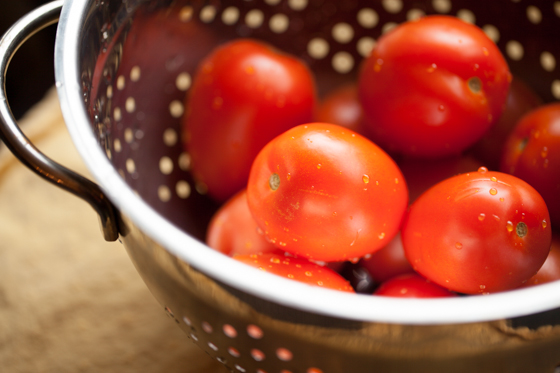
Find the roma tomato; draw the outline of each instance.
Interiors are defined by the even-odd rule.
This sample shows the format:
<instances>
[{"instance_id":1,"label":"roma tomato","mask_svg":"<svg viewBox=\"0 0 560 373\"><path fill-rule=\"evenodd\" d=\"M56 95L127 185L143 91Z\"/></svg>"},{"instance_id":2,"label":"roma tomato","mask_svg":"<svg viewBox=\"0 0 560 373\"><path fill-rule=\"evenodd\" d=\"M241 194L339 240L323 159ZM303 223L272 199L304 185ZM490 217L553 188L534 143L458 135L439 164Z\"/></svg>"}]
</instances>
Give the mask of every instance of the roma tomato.
<instances>
[{"instance_id":1,"label":"roma tomato","mask_svg":"<svg viewBox=\"0 0 560 373\"><path fill-rule=\"evenodd\" d=\"M312 121L316 103L315 83L310 71L302 61L260 42L246 39L240 39L221 46L202 61L194 78L183 119L183 140L192 160L192 172L197 181L206 185L208 194L216 200L223 201L245 187L252 161L262 147L273 138L291 127Z\"/></svg>"},{"instance_id":2,"label":"roma tomato","mask_svg":"<svg viewBox=\"0 0 560 373\"><path fill-rule=\"evenodd\" d=\"M206 238L208 246L225 254L230 256L237 255L243 255L277 250L276 246L266 240L263 231L259 228L249 210L247 202L246 190L243 189L227 201L214 215L209 223Z\"/></svg>"},{"instance_id":3,"label":"roma tomato","mask_svg":"<svg viewBox=\"0 0 560 373\"><path fill-rule=\"evenodd\" d=\"M311 262L303 258L292 257L276 253L263 253L259 254L235 255L234 259L262 270L271 273L310 285L323 287L348 292L355 292L349 282L336 272L330 269Z\"/></svg>"},{"instance_id":4,"label":"roma tomato","mask_svg":"<svg viewBox=\"0 0 560 373\"><path fill-rule=\"evenodd\" d=\"M399 233L384 247L371 255L364 258L359 262L359 266L367 270L371 277L378 283L384 282L395 276L414 271L411 266L406 257L403 249L401 234Z\"/></svg>"},{"instance_id":5,"label":"roma tomato","mask_svg":"<svg viewBox=\"0 0 560 373\"><path fill-rule=\"evenodd\" d=\"M373 295L408 298L430 298L453 297L458 295L443 287L436 284L430 281L416 273L407 273L396 276L385 281L374 291Z\"/></svg>"},{"instance_id":6,"label":"roma tomato","mask_svg":"<svg viewBox=\"0 0 560 373\"><path fill-rule=\"evenodd\" d=\"M560 228L560 103L553 103L541 107L530 112L520 120L508 138L504 147L500 169L503 172L507 172L524 180L533 186L542 196L546 201L551 218L551 222L554 228Z\"/></svg>"},{"instance_id":7,"label":"roma tomato","mask_svg":"<svg viewBox=\"0 0 560 373\"><path fill-rule=\"evenodd\" d=\"M331 92L320 102L315 119L318 122L330 123L340 125L363 135L365 134L363 119L363 111L358 96L357 85L352 83L339 87Z\"/></svg>"},{"instance_id":8,"label":"roma tomato","mask_svg":"<svg viewBox=\"0 0 560 373\"><path fill-rule=\"evenodd\" d=\"M549 254L547 258L542 266L534 276L530 278L524 286L527 287L550 282L560 280L560 235L556 234L553 234L552 241Z\"/></svg>"},{"instance_id":9,"label":"roma tomato","mask_svg":"<svg viewBox=\"0 0 560 373\"><path fill-rule=\"evenodd\" d=\"M511 76L507 63L493 41L488 38L482 30L457 18L448 16L428 16L421 19L404 23L380 37L370 55L363 63L359 78L359 93L367 123L374 141L388 150L423 157L438 157L459 153L476 142L501 115L508 92Z\"/></svg>"},{"instance_id":10,"label":"roma tomato","mask_svg":"<svg viewBox=\"0 0 560 373\"><path fill-rule=\"evenodd\" d=\"M551 231L548 212L544 201L535 189L522 180L508 174L481 169L477 172L463 174L447 179L431 188L418 198L411 206L402 226L402 236L405 253L413 268L423 276L440 285L456 292L469 294L497 292L517 288L535 274L547 257L551 240Z\"/></svg>"},{"instance_id":11,"label":"roma tomato","mask_svg":"<svg viewBox=\"0 0 560 373\"><path fill-rule=\"evenodd\" d=\"M397 165L382 149L364 137L340 126L322 123L313 123L292 128L268 143L253 162L247 189L249 207L258 224L272 242L284 250L313 260L340 261L358 258L375 251L386 245L398 231L408 203L408 195L406 183Z\"/></svg>"},{"instance_id":12,"label":"roma tomato","mask_svg":"<svg viewBox=\"0 0 560 373\"><path fill-rule=\"evenodd\" d=\"M482 162L489 170L499 170L503 147L508 137L521 117L541 105L542 101L533 90L518 78L514 77L511 83L504 111L497 123L491 127L469 152Z\"/></svg>"}]
</instances>

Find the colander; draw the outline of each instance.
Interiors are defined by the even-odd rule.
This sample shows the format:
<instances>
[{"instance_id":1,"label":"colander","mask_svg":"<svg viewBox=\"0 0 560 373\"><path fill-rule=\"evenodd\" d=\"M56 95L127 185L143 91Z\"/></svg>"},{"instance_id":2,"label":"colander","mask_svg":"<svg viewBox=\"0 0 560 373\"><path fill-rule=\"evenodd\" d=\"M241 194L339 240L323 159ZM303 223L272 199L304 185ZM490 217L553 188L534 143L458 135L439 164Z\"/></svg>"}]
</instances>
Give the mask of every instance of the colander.
<instances>
[{"instance_id":1,"label":"colander","mask_svg":"<svg viewBox=\"0 0 560 373\"><path fill-rule=\"evenodd\" d=\"M179 120L185 109L184 102L198 60L215 45L239 36L265 40L305 60L318 77L319 93L356 78L358 67L380 35L398 23L426 14L450 14L479 25L500 46L514 75L522 78L547 102L560 99L560 71L555 64L560 57L560 1L497 0L489 1L446 0L390 1L279 0L185 1L155 0L68 0L51 2L26 15L7 32L0 43L2 91L0 97L1 131L4 142L23 163L47 180L83 198L98 212L105 239L121 241L144 281L170 318L200 347L232 372L307 372L560 372L560 282L489 295L425 300L388 298L339 292L301 284L245 266L207 247L203 242L206 224L217 206L204 195L206 189L189 175L190 159L181 146ZM58 20L55 54L56 85L64 118L73 141L94 178L94 183L55 163L39 152L19 130L7 104L4 81L9 61L20 45L33 33ZM147 18L154 20L150 31L144 28Z\"/></svg>"}]
</instances>

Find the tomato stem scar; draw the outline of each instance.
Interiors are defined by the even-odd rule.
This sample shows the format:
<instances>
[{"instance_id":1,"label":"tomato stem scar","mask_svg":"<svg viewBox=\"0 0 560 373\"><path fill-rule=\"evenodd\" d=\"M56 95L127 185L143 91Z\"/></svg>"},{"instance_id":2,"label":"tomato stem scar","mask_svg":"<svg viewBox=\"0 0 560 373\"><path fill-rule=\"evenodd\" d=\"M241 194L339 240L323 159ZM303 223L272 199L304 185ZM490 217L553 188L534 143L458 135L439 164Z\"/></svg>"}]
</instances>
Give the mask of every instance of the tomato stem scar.
<instances>
[{"instance_id":1,"label":"tomato stem scar","mask_svg":"<svg viewBox=\"0 0 560 373\"><path fill-rule=\"evenodd\" d=\"M516 232L518 236L522 238L523 237L527 235L528 231L527 225L523 222L519 222L516 226Z\"/></svg>"},{"instance_id":2,"label":"tomato stem scar","mask_svg":"<svg viewBox=\"0 0 560 373\"><path fill-rule=\"evenodd\" d=\"M277 173L274 173L270 176L269 180L269 184L270 188L274 191L278 189L280 184L280 178L278 174Z\"/></svg>"},{"instance_id":3,"label":"tomato stem scar","mask_svg":"<svg viewBox=\"0 0 560 373\"><path fill-rule=\"evenodd\" d=\"M474 76L476 77L473 77L469 78L468 82L468 86L471 91L476 94L476 93L480 93L480 92L482 89L482 83L479 77Z\"/></svg>"}]
</instances>

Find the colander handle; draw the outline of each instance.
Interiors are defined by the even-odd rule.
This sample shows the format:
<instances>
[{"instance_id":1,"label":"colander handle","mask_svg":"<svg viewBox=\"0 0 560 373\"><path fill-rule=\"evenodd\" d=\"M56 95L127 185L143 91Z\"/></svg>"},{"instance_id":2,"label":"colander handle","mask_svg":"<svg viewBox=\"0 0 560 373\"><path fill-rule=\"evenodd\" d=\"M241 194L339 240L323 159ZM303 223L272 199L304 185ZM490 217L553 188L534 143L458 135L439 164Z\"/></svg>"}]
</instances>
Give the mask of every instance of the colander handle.
<instances>
[{"instance_id":1,"label":"colander handle","mask_svg":"<svg viewBox=\"0 0 560 373\"><path fill-rule=\"evenodd\" d=\"M38 150L21 131L11 111L6 98L5 78L10 61L22 44L33 35L44 28L57 22L64 2L63 0L57 0L42 6L24 16L11 27L0 40L0 137L11 151L23 164L48 181L81 198L90 204L99 215L104 238L108 241L115 241L119 235L115 208L96 184L74 172L53 161Z\"/></svg>"}]
</instances>

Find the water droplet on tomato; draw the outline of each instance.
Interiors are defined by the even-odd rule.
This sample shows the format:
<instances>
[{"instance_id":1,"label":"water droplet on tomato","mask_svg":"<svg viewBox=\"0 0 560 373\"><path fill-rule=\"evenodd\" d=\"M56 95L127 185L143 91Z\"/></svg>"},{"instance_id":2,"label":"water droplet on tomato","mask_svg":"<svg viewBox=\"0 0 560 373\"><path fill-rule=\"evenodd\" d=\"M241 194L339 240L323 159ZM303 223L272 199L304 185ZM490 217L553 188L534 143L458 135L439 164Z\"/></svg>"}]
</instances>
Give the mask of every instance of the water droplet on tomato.
<instances>
[{"instance_id":1,"label":"water droplet on tomato","mask_svg":"<svg viewBox=\"0 0 560 373\"><path fill-rule=\"evenodd\" d=\"M313 275L312 272L308 271L306 271L305 274L306 276L311 277Z\"/></svg>"},{"instance_id":2,"label":"water droplet on tomato","mask_svg":"<svg viewBox=\"0 0 560 373\"><path fill-rule=\"evenodd\" d=\"M507 221L506 224L506 228L508 232L512 232L514 228L513 223L511 221Z\"/></svg>"},{"instance_id":3,"label":"water droplet on tomato","mask_svg":"<svg viewBox=\"0 0 560 373\"><path fill-rule=\"evenodd\" d=\"M370 180L369 176L366 174L365 173L362 177L362 181L366 184L368 184Z\"/></svg>"},{"instance_id":4,"label":"water droplet on tomato","mask_svg":"<svg viewBox=\"0 0 560 373\"><path fill-rule=\"evenodd\" d=\"M496 188L491 188L489 191L490 194L492 195L496 195L498 192Z\"/></svg>"},{"instance_id":5,"label":"water droplet on tomato","mask_svg":"<svg viewBox=\"0 0 560 373\"><path fill-rule=\"evenodd\" d=\"M478 219L479 221L483 221L485 219L485 215L486 214L483 213L479 214Z\"/></svg>"},{"instance_id":6,"label":"water droplet on tomato","mask_svg":"<svg viewBox=\"0 0 560 373\"><path fill-rule=\"evenodd\" d=\"M543 220L541 224L543 229L546 229L547 225L547 221L545 220Z\"/></svg>"},{"instance_id":7,"label":"water droplet on tomato","mask_svg":"<svg viewBox=\"0 0 560 373\"><path fill-rule=\"evenodd\" d=\"M321 164L318 164L317 167L317 169L320 169L321 168Z\"/></svg>"},{"instance_id":8,"label":"water droplet on tomato","mask_svg":"<svg viewBox=\"0 0 560 373\"><path fill-rule=\"evenodd\" d=\"M496 182L497 180L497 179L494 175L492 178L491 176L491 181Z\"/></svg>"},{"instance_id":9,"label":"water droplet on tomato","mask_svg":"<svg viewBox=\"0 0 560 373\"><path fill-rule=\"evenodd\" d=\"M463 247L462 243L458 242L457 241L455 245L456 249L461 250Z\"/></svg>"},{"instance_id":10,"label":"water droplet on tomato","mask_svg":"<svg viewBox=\"0 0 560 373\"><path fill-rule=\"evenodd\" d=\"M291 179L291 174L289 173L287 173L286 177L288 181Z\"/></svg>"},{"instance_id":11,"label":"water droplet on tomato","mask_svg":"<svg viewBox=\"0 0 560 373\"><path fill-rule=\"evenodd\" d=\"M337 211L333 212L332 216L333 214L333 216L337 216L337 212L335 212Z\"/></svg>"},{"instance_id":12,"label":"water droplet on tomato","mask_svg":"<svg viewBox=\"0 0 560 373\"><path fill-rule=\"evenodd\" d=\"M545 146L544 146L541 152L541 156L542 158L546 158L548 154L548 148Z\"/></svg>"},{"instance_id":13,"label":"water droplet on tomato","mask_svg":"<svg viewBox=\"0 0 560 373\"><path fill-rule=\"evenodd\" d=\"M378 235L378 237L380 240L385 238L385 234L386 233L382 232Z\"/></svg>"},{"instance_id":14,"label":"water droplet on tomato","mask_svg":"<svg viewBox=\"0 0 560 373\"><path fill-rule=\"evenodd\" d=\"M488 169L485 167L480 167L478 170L479 173L484 173L488 172Z\"/></svg>"}]
</instances>

